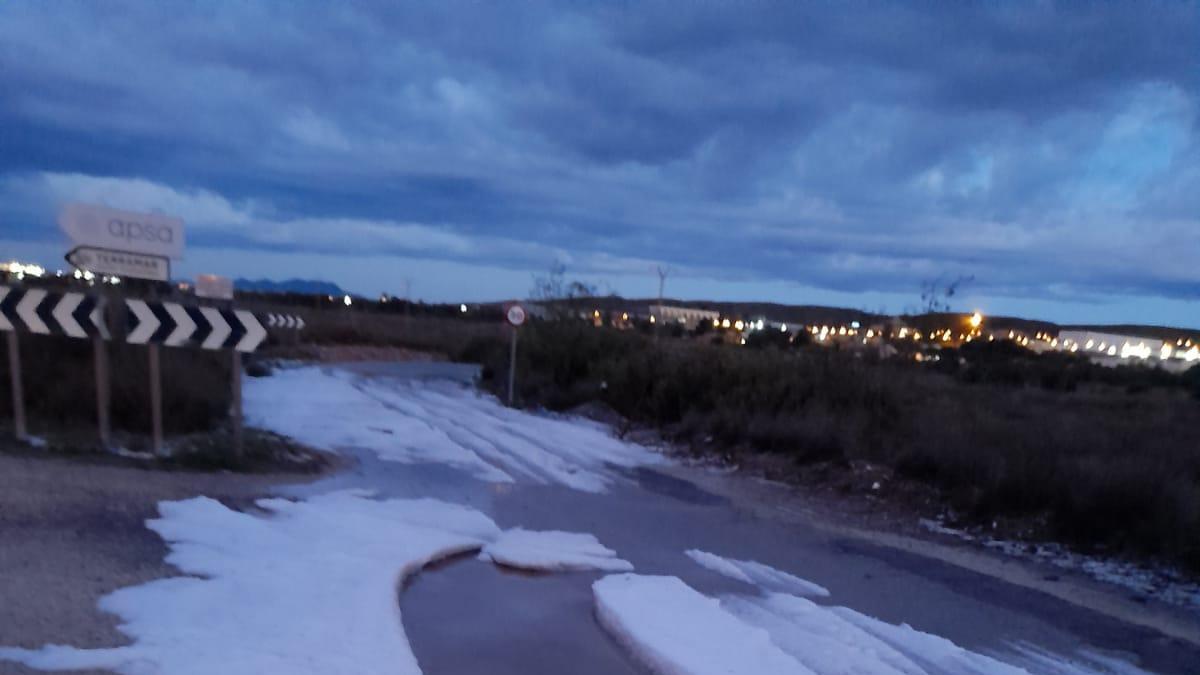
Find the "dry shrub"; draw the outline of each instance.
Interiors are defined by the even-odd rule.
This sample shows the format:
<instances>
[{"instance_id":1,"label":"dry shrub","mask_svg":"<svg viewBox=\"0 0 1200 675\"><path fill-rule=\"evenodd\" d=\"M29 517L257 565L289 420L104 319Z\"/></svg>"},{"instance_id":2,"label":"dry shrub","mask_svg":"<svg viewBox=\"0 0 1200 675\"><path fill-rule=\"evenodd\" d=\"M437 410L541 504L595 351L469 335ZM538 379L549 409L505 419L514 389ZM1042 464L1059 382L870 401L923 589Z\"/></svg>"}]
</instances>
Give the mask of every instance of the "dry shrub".
<instances>
[{"instance_id":1,"label":"dry shrub","mask_svg":"<svg viewBox=\"0 0 1200 675\"><path fill-rule=\"evenodd\" d=\"M562 322L536 323L523 330L518 367L519 396L523 402L561 410L598 398L632 421L655 426L696 447L721 452L744 449L789 455L798 462L867 460L892 466L901 474L938 486L957 509L983 521L999 516L1044 515L1059 536L1080 546L1162 556L1200 569L1200 409L1189 392L1190 380L1143 369L1100 370L1072 359L1030 359L1024 351L1008 354L994 347L961 368L957 356L933 370L911 362L881 362L824 348L752 349L670 340L655 341L638 334ZM499 339L478 339L458 355L483 363L494 387L506 383L507 350Z\"/></svg>"},{"instance_id":2,"label":"dry shrub","mask_svg":"<svg viewBox=\"0 0 1200 675\"><path fill-rule=\"evenodd\" d=\"M96 424L96 391L93 349L91 341L52 336L20 335L22 380L31 434L67 427L86 427ZM226 419L231 400L231 353L192 349L160 347L164 427L168 434L210 429ZM151 428L148 347L109 341L105 346L109 355L112 424L116 430L145 431ZM11 415L11 395L7 357L0 360L0 410Z\"/></svg>"}]
</instances>

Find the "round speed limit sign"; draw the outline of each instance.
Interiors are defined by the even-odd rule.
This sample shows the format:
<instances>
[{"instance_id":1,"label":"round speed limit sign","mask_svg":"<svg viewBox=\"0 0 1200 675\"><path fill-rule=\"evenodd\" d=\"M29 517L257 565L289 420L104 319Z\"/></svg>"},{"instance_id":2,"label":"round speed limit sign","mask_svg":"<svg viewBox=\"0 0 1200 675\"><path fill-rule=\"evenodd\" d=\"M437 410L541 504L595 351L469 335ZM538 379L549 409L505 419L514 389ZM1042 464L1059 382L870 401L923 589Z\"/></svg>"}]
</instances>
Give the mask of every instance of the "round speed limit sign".
<instances>
[{"instance_id":1,"label":"round speed limit sign","mask_svg":"<svg viewBox=\"0 0 1200 675\"><path fill-rule=\"evenodd\" d=\"M526 312L522 306L515 304L508 308L506 315L506 318L509 323L514 326L520 326L526 321Z\"/></svg>"}]
</instances>

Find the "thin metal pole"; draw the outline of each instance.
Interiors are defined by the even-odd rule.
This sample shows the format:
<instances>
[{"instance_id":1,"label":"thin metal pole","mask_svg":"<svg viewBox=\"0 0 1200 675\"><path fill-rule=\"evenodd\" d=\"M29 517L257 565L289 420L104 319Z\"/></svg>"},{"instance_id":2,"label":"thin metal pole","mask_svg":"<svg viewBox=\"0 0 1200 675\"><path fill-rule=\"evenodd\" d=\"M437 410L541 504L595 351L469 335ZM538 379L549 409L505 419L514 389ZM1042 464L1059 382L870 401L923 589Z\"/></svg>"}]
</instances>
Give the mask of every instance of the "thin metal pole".
<instances>
[{"instance_id":1,"label":"thin metal pole","mask_svg":"<svg viewBox=\"0 0 1200 675\"><path fill-rule=\"evenodd\" d=\"M13 409L15 436L17 440L24 441L28 438L26 422L23 389L21 373L18 337L15 331L7 331L7 340Z\"/></svg>"},{"instance_id":2,"label":"thin metal pole","mask_svg":"<svg viewBox=\"0 0 1200 675\"><path fill-rule=\"evenodd\" d=\"M230 415L233 427L234 445L234 458L241 461L243 454L242 385L242 360L241 353L235 349L232 353L232 365L231 378L232 392Z\"/></svg>"},{"instance_id":3,"label":"thin metal pole","mask_svg":"<svg viewBox=\"0 0 1200 675\"><path fill-rule=\"evenodd\" d=\"M510 366L508 376L508 404L513 406L514 400L516 362L518 331L518 327L512 326L511 333Z\"/></svg>"},{"instance_id":4,"label":"thin metal pole","mask_svg":"<svg viewBox=\"0 0 1200 675\"><path fill-rule=\"evenodd\" d=\"M670 271L660 265L656 268L660 279L658 298L658 306L657 310L659 315L654 325L653 334L655 342L658 341L664 319L663 315L663 302L665 281ZM651 316L653 322L656 317L652 311Z\"/></svg>"},{"instance_id":5,"label":"thin metal pole","mask_svg":"<svg viewBox=\"0 0 1200 675\"><path fill-rule=\"evenodd\" d=\"M150 388L152 420L152 448L155 455L161 455L163 447L162 397L161 386L160 361L159 345L155 343L148 344Z\"/></svg>"},{"instance_id":6,"label":"thin metal pole","mask_svg":"<svg viewBox=\"0 0 1200 675\"><path fill-rule=\"evenodd\" d=\"M107 349L105 341L99 335L93 338L97 411L98 435L101 448L107 450L111 448L110 394L111 390Z\"/></svg>"}]
</instances>

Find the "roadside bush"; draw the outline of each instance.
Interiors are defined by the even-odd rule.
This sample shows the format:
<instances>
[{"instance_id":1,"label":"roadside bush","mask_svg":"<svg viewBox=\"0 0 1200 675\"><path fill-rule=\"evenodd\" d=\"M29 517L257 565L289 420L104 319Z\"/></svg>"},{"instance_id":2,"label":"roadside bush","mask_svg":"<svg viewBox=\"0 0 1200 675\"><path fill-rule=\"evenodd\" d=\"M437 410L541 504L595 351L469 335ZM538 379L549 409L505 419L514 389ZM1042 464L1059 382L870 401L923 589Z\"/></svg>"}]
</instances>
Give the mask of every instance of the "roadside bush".
<instances>
[{"instance_id":1,"label":"roadside bush","mask_svg":"<svg viewBox=\"0 0 1200 675\"><path fill-rule=\"evenodd\" d=\"M1186 388L1191 392L1194 397L1200 399L1200 365L1196 365L1191 367L1182 374L1180 378Z\"/></svg>"},{"instance_id":2,"label":"roadside bush","mask_svg":"<svg viewBox=\"0 0 1200 675\"><path fill-rule=\"evenodd\" d=\"M522 330L517 383L521 401L560 410L598 399L631 421L652 426L695 448L713 451L747 450L785 455L798 462L867 460L893 467L899 474L937 486L957 510L984 523L999 516L1044 516L1055 533L1080 546L1168 557L1200 571L1195 533L1200 531L1200 407L1180 385L1197 386L1200 369L1180 377L1146 368L1106 369L1069 355L1038 356L1002 343L971 343L958 350L942 350L938 368L904 360L884 361L819 347L750 349L685 340L653 340L636 332L594 328L583 322L534 323ZM481 360L497 389L507 381L507 344L494 337L471 343L459 356Z\"/></svg>"},{"instance_id":3,"label":"roadside bush","mask_svg":"<svg viewBox=\"0 0 1200 675\"><path fill-rule=\"evenodd\" d=\"M746 341L746 346L755 349L760 349L770 347L786 350L792 348L791 336L787 333L773 330L763 330L752 332Z\"/></svg>"},{"instance_id":4,"label":"roadside bush","mask_svg":"<svg viewBox=\"0 0 1200 675\"><path fill-rule=\"evenodd\" d=\"M96 424L96 391L92 345L90 341L63 337L20 335L22 379L30 433L39 434L66 426L90 427ZM164 428L167 433L181 433L210 429L227 418L232 394L230 379L231 356L228 352L161 347L160 351ZM148 353L147 348L113 341L105 345L109 355L111 416L114 429L146 432L151 426ZM0 415L11 416L11 396L7 358L0 359Z\"/></svg>"}]
</instances>

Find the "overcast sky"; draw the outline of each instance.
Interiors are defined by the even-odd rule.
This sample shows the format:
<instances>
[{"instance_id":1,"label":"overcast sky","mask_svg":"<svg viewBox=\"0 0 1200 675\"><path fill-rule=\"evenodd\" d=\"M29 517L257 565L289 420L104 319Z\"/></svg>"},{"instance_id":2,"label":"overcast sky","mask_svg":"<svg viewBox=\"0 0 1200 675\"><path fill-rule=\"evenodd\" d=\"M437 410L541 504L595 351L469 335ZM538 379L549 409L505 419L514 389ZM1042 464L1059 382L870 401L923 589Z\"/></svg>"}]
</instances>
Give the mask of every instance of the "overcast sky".
<instances>
[{"instance_id":1,"label":"overcast sky","mask_svg":"<svg viewBox=\"0 0 1200 675\"><path fill-rule=\"evenodd\" d=\"M188 250L176 273L329 279L362 294L401 293L408 278L415 296L436 301L499 299L527 294L533 274L562 261L569 272L626 295L654 295L658 263L671 267L667 295L842 305L898 312L917 305L922 280L968 274L976 279L956 307L1067 321L1156 322L1200 327L1200 7L1199 3L563 2L256 3L0 2L0 256L33 257L56 266L66 248L54 218L63 201L81 201L178 215L187 222Z\"/></svg>"}]
</instances>

